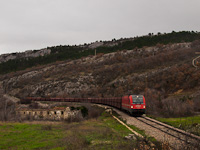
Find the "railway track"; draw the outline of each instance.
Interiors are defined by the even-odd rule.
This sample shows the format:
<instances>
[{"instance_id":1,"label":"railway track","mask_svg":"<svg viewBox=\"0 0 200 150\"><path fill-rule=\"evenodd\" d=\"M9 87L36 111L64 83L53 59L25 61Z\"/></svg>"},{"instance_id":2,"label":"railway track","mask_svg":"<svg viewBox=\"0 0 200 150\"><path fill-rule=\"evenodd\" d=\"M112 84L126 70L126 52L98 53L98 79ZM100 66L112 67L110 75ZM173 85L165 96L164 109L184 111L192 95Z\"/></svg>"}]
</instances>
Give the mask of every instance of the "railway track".
<instances>
[{"instance_id":1,"label":"railway track","mask_svg":"<svg viewBox=\"0 0 200 150\"><path fill-rule=\"evenodd\" d=\"M150 136L150 137L154 137L156 140L167 144L167 143L173 148L171 149L190 150L200 150L200 137L184 131L173 127L164 123L160 122L156 120L145 116L139 117L134 117L127 114L117 109L113 108L114 111L118 113L123 120L126 120L126 122L128 125L132 125L140 129L145 131L146 135Z\"/></svg>"},{"instance_id":2,"label":"railway track","mask_svg":"<svg viewBox=\"0 0 200 150\"><path fill-rule=\"evenodd\" d=\"M200 137L189 133L179 129L173 127L158 121L150 118L148 117L143 116L141 117L135 117L136 119L137 120L155 129L161 131L159 132L163 132L165 136L172 139L177 139L173 141L175 142L174 143L172 147L176 147L175 148L182 146L185 148L183 149L200 149ZM166 136L167 135L169 136Z\"/></svg>"}]
</instances>

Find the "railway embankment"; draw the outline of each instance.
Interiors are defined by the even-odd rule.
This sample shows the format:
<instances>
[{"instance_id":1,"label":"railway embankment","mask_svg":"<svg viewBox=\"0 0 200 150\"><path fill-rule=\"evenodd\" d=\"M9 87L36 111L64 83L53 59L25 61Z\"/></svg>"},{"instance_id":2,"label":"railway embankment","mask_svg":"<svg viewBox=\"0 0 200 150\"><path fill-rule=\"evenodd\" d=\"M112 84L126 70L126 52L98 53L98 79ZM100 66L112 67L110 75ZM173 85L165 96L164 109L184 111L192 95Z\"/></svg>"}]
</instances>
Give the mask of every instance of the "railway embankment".
<instances>
[{"instance_id":1,"label":"railway embankment","mask_svg":"<svg viewBox=\"0 0 200 150\"><path fill-rule=\"evenodd\" d=\"M127 124L135 126L140 129L145 131L146 135L154 137L157 140L164 143L169 143L173 148L178 149L186 148L193 149L199 149L200 147L199 143L200 141L200 137L189 133L184 131L165 124L150 118L146 117L133 117L127 114L116 109L114 109L122 118L124 121L125 119Z\"/></svg>"},{"instance_id":2,"label":"railway embankment","mask_svg":"<svg viewBox=\"0 0 200 150\"><path fill-rule=\"evenodd\" d=\"M181 131L183 130L190 133L195 135L200 136L200 115L196 115L194 116L187 117L171 118L162 118L158 117L160 118L153 117L153 119L155 119L161 122L174 127L175 128L181 129Z\"/></svg>"}]
</instances>

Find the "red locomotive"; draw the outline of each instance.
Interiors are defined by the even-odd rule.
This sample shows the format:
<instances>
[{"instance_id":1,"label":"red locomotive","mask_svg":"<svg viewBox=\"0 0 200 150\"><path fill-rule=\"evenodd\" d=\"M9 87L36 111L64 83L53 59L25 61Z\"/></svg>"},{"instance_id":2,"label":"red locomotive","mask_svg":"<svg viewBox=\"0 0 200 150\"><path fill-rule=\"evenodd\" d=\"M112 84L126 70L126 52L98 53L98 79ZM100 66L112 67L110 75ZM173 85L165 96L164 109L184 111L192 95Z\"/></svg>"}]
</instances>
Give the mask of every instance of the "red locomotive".
<instances>
[{"instance_id":1,"label":"red locomotive","mask_svg":"<svg viewBox=\"0 0 200 150\"><path fill-rule=\"evenodd\" d=\"M146 106L145 99L143 95L131 95L122 97L114 98L37 98L29 97L20 101L23 103L28 103L32 101L47 101L64 102L75 102L90 103L103 104L115 107L119 109L120 109L124 110L128 112L132 115L136 114L140 114L140 115L145 113Z\"/></svg>"},{"instance_id":2,"label":"red locomotive","mask_svg":"<svg viewBox=\"0 0 200 150\"><path fill-rule=\"evenodd\" d=\"M145 112L146 106L145 99L143 95L128 95L130 96L126 96L122 97L122 105L121 109L128 111L129 113L133 115L136 114L144 114Z\"/></svg>"}]
</instances>

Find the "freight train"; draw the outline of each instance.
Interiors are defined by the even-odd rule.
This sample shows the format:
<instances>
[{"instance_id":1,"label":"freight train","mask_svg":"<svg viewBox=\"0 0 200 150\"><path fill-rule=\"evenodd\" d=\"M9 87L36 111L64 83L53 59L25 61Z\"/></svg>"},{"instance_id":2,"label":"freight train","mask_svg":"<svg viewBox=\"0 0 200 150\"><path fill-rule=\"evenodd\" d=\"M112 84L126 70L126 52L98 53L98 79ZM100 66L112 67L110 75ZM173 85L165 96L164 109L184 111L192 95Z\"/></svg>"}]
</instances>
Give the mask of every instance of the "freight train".
<instances>
[{"instance_id":1,"label":"freight train","mask_svg":"<svg viewBox=\"0 0 200 150\"><path fill-rule=\"evenodd\" d=\"M127 96L115 98L39 98L29 97L22 100L20 101L23 103L29 103L32 101L44 101L61 102L75 102L88 103L92 103L108 105L125 111L131 114L132 115L140 115L145 114L146 106L146 104L145 99L143 95L129 95Z\"/></svg>"}]
</instances>

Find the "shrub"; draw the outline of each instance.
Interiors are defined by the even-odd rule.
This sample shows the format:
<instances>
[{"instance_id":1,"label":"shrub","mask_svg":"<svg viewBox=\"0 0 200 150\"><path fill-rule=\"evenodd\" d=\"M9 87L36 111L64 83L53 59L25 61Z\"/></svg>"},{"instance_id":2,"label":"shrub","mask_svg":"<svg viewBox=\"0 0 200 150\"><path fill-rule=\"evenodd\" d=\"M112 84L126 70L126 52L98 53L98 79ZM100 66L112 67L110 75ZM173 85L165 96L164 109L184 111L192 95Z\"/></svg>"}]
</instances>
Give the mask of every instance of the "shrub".
<instances>
[{"instance_id":1,"label":"shrub","mask_svg":"<svg viewBox=\"0 0 200 150\"><path fill-rule=\"evenodd\" d=\"M45 125L41 126L41 129L44 130L52 130L52 125Z\"/></svg>"}]
</instances>

